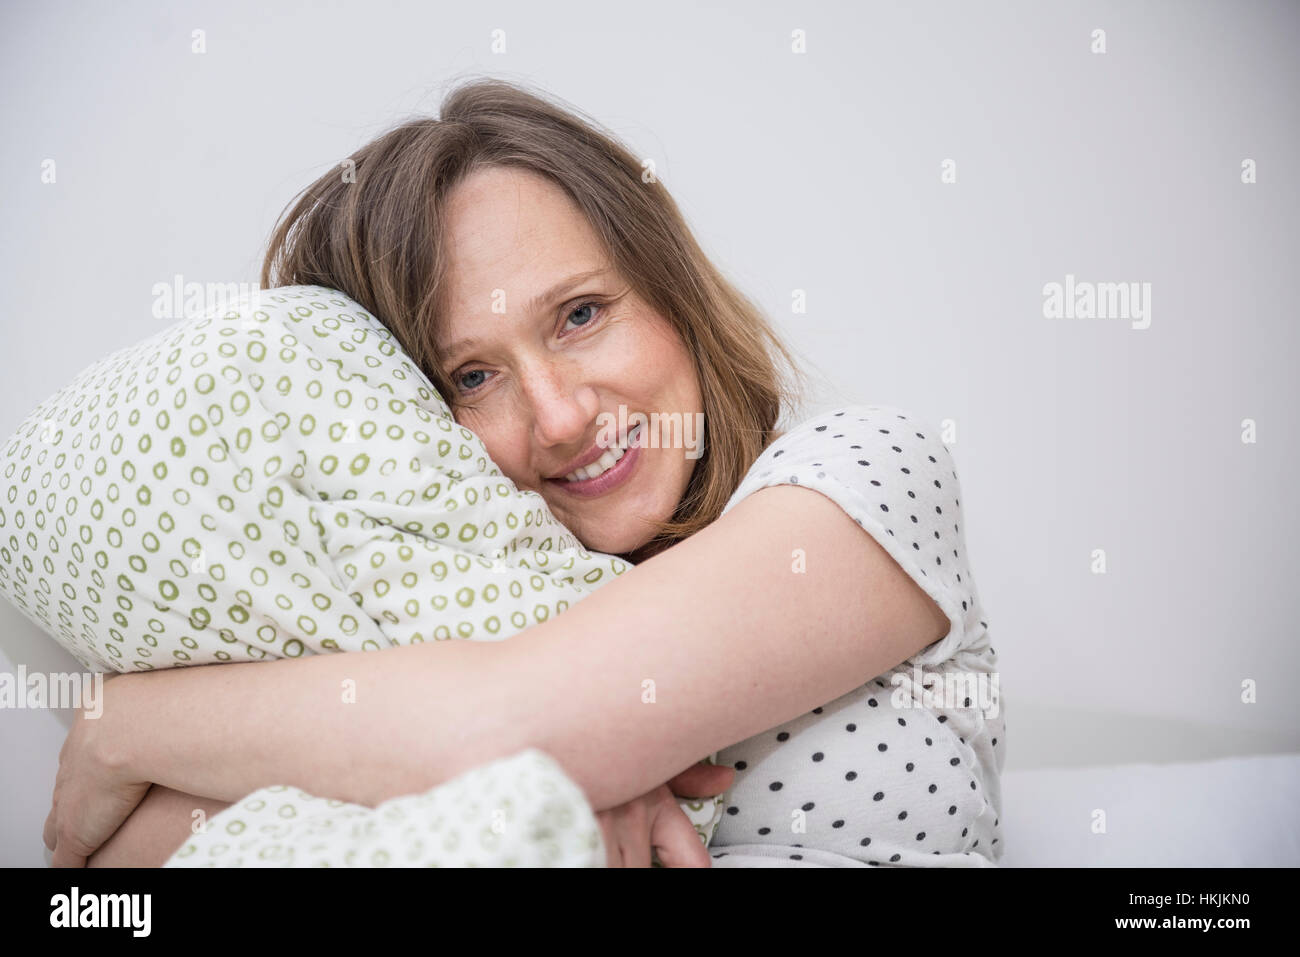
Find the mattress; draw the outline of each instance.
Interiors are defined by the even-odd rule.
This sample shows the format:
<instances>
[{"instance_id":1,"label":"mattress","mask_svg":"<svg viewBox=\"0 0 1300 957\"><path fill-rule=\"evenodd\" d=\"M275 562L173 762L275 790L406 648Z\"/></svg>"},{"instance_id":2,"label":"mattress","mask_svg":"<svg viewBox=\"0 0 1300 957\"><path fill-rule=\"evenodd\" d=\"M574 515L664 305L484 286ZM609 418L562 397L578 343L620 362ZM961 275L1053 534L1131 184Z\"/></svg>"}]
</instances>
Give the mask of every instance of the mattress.
<instances>
[{"instance_id":1,"label":"mattress","mask_svg":"<svg viewBox=\"0 0 1300 957\"><path fill-rule=\"evenodd\" d=\"M1000 865L1011 867L1300 867L1300 753L1229 758L1193 763L1116 765L1003 772L1002 781L1006 847Z\"/></svg>"}]
</instances>

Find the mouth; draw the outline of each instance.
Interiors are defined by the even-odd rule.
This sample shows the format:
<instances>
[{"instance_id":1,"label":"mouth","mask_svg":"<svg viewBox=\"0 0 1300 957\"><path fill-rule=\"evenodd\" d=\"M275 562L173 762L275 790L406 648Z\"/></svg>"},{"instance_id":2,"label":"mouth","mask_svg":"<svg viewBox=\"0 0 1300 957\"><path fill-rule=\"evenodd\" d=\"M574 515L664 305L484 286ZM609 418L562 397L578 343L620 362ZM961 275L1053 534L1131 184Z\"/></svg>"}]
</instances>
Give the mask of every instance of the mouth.
<instances>
[{"instance_id":1,"label":"mouth","mask_svg":"<svg viewBox=\"0 0 1300 957\"><path fill-rule=\"evenodd\" d=\"M639 443L643 425L639 424L629 431L623 444L609 449L596 461L563 477L546 479L547 483L570 494L582 497L591 497L601 495L625 483L631 476L640 460L642 450Z\"/></svg>"}]
</instances>

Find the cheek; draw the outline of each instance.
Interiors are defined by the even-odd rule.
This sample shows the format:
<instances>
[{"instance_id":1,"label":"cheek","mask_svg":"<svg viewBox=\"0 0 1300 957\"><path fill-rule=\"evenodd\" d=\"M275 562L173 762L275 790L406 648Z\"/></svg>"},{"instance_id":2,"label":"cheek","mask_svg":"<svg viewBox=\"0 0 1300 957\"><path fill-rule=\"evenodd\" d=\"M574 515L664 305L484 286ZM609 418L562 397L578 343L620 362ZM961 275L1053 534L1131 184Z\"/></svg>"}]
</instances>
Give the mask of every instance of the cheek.
<instances>
[{"instance_id":1,"label":"cheek","mask_svg":"<svg viewBox=\"0 0 1300 957\"><path fill-rule=\"evenodd\" d=\"M525 477L524 472L527 456L521 452L517 442L507 437L490 434L482 437L490 457L506 476L519 485Z\"/></svg>"},{"instance_id":2,"label":"cheek","mask_svg":"<svg viewBox=\"0 0 1300 957\"><path fill-rule=\"evenodd\" d=\"M670 347L665 348L659 358L659 366L663 371L659 379L661 389L670 395L675 409L685 412L692 411L699 406L700 398L695 365L685 347L679 343L675 343Z\"/></svg>"},{"instance_id":3,"label":"cheek","mask_svg":"<svg viewBox=\"0 0 1300 957\"><path fill-rule=\"evenodd\" d=\"M510 433L479 416L456 414L456 422L475 433L481 439L491 461L509 478L517 483L526 457L521 456L517 438Z\"/></svg>"},{"instance_id":4,"label":"cheek","mask_svg":"<svg viewBox=\"0 0 1300 957\"><path fill-rule=\"evenodd\" d=\"M644 383L653 377L653 370L657 369L658 343L634 327L624 325L621 329L622 334L609 336L602 342L599 353L588 358L594 362L590 369L598 374L594 377L620 388L628 388L638 383Z\"/></svg>"},{"instance_id":5,"label":"cheek","mask_svg":"<svg viewBox=\"0 0 1300 957\"><path fill-rule=\"evenodd\" d=\"M620 346L620 371L624 385L641 393L651 400L679 401L694 388L694 366L685 348L666 324L661 323L651 329L647 329L632 342Z\"/></svg>"}]
</instances>

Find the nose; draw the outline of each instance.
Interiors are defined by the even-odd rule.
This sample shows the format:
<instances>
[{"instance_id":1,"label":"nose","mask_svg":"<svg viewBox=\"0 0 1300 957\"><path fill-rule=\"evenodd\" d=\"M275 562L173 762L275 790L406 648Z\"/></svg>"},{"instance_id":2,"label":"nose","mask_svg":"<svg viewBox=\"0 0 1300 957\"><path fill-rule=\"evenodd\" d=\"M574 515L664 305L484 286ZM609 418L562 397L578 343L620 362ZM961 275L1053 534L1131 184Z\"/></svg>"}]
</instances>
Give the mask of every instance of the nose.
<instances>
[{"instance_id":1,"label":"nose","mask_svg":"<svg viewBox=\"0 0 1300 957\"><path fill-rule=\"evenodd\" d=\"M599 398L594 388L588 384L580 369L570 362L554 360L533 365L521 375L522 389L531 408L534 438L539 447L557 450L563 455L576 454L592 435L594 423L599 411Z\"/></svg>"}]
</instances>

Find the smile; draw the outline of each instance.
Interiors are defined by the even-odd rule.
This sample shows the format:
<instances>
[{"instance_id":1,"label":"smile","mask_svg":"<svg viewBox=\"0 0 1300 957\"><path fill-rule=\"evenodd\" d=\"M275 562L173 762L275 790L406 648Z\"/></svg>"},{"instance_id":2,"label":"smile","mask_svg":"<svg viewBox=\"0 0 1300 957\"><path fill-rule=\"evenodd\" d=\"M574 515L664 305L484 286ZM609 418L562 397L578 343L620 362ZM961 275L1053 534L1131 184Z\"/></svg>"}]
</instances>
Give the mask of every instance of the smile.
<instances>
[{"instance_id":1,"label":"smile","mask_svg":"<svg viewBox=\"0 0 1300 957\"><path fill-rule=\"evenodd\" d=\"M601 495L623 484L632 474L641 457L641 450L638 441L642 430L639 425L628 433L625 446L610 448L596 461L561 478L546 480L551 484L575 495L589 497Z\"/></svg>"}]
</instances>

